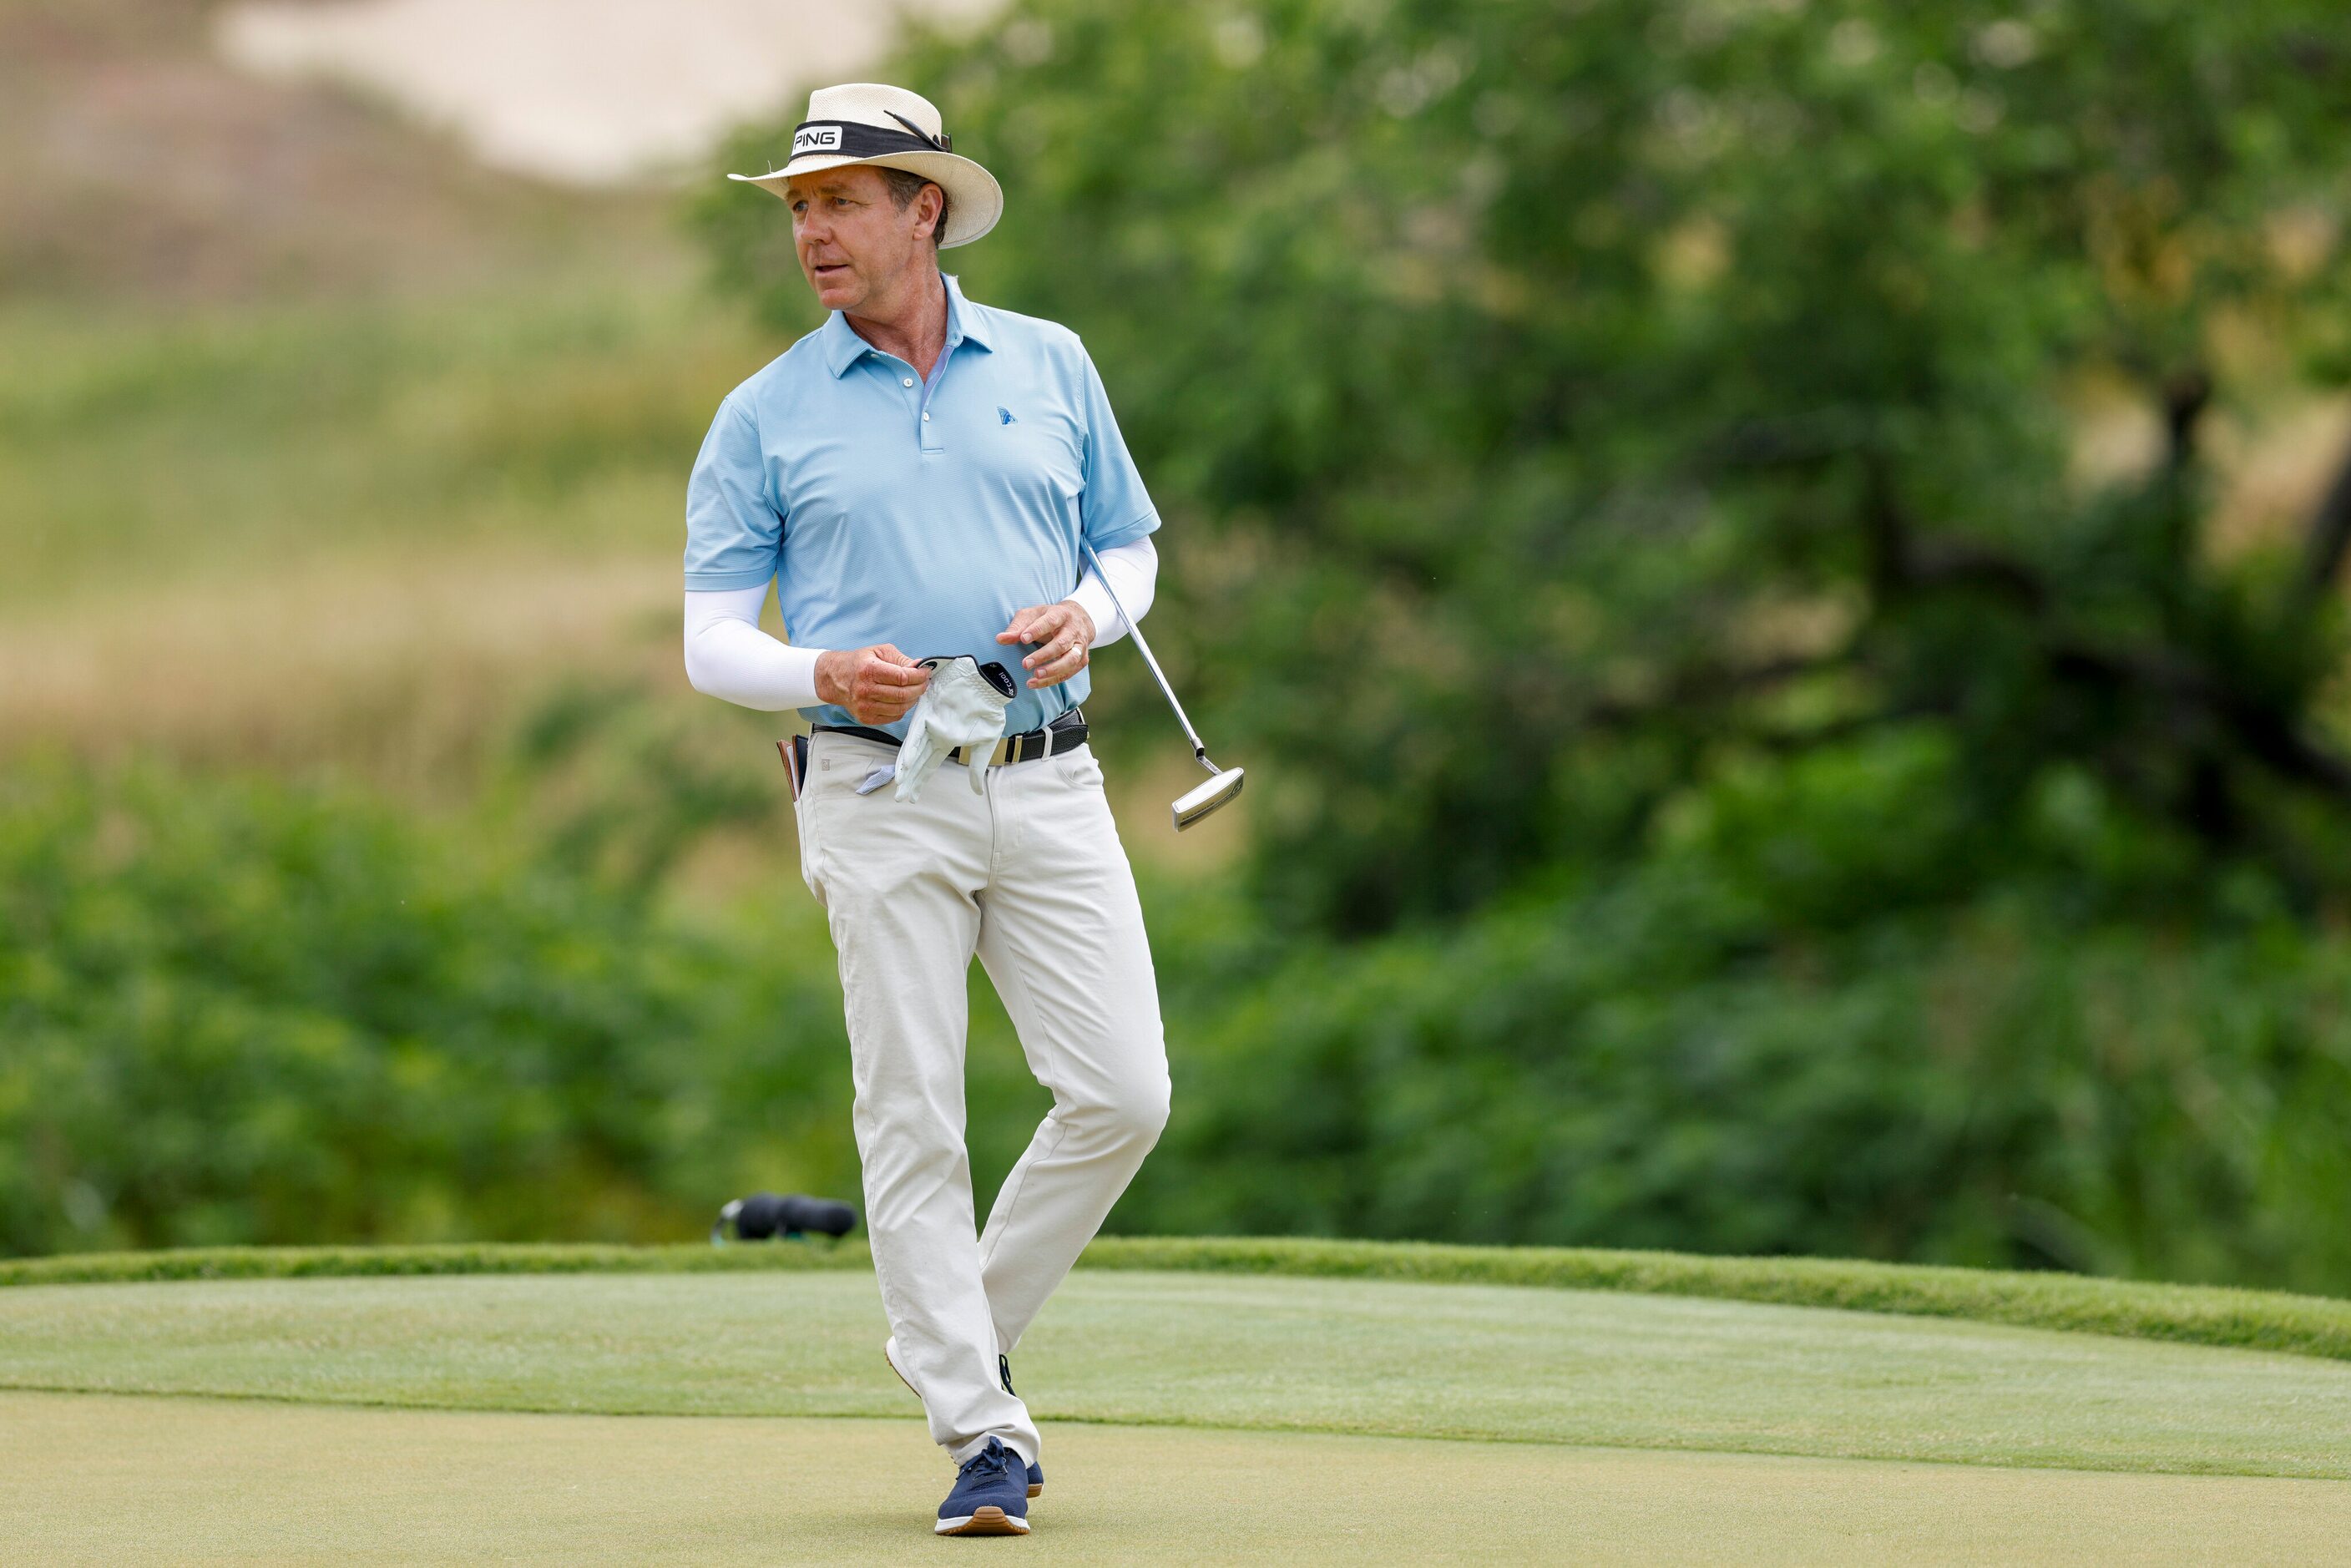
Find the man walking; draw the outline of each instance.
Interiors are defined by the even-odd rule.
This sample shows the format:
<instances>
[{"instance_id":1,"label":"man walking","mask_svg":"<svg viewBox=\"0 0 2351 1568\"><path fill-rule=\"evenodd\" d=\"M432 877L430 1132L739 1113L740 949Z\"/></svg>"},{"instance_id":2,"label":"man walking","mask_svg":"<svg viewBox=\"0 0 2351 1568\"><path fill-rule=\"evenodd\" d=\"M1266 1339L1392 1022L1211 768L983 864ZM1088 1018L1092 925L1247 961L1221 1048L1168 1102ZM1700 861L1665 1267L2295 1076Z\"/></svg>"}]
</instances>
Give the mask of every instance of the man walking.
<instances>
[{"instance_id":1,"label":"man walking","mask_svg":"<svg viewBox=\"0 0 2351 1568\"><path fill-rule=\"evenodd\" d=\"M980 238L1000 215L1003 193L984 167L952 152L934 105L906 89L858 83L817 90L782 168L750 179L789 203L797 257L830 319L724 399L689 480L685 586L685 666L696 689L759 709L800 708L812 727L795 800L805 882L827 910L844 996L869 1233L891 1336L884 1354L925 1404L932 1435L959 1467L935 1528L941 1534L1026 1533L1028 1499L1042 1489L1039 1433L1011 1383L1008 1356L1132 1177L1165 1123L1169 1088L1155 981L1134 881L1109 810L1081 711L1090 653L1127 631L1097 574L1081 570L1082 536L1133 615L1145 612L1155 580L1156 516L1082 345L1061 326L972 303L938 267L937 250ZM1014 1020L1027 1061L1055 1102L977 1230L965 1141L966 976L976 952ZM931 676L918 659L958 656L1019 664L1000 741L956 750L913 800L879 788ZM769 580L776 582L789 646L757 626Z\"/></svg>"}]
</instances>

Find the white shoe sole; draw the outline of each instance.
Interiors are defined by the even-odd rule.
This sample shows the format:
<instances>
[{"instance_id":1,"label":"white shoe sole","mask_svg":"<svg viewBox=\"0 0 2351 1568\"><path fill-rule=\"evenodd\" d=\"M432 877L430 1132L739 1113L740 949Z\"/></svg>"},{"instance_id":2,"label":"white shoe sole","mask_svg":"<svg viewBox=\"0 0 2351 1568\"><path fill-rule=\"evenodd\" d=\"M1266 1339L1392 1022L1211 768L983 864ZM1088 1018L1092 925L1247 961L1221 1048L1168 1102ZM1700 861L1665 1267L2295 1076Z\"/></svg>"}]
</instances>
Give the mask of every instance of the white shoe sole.
<instances>
[{"instance_id":1,"label":"white shoe sole","mask_svg":"<svg viewBox=\"0 0 2351 1568\"><path fill-rule=\"evenodd\" d=\"M1021 1535L1029 1532L1030 1527L1026 1520L1007 1514L998 1507L988 1505L979 1509L972 1515L937 1521L935 1532L941 1535Z\"/></svg>"}]
</instances>

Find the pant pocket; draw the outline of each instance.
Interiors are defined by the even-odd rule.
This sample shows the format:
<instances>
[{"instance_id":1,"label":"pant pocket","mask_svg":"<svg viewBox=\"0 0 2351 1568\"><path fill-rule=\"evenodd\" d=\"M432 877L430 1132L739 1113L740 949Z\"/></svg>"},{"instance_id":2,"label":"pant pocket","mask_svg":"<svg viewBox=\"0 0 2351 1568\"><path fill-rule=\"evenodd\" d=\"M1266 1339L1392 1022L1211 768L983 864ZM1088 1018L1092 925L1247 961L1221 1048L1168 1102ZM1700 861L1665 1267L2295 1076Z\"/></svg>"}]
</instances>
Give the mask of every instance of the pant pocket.
<instances>
[{"instance_id":1,"label":"pant pocket","mask_svg":"<svg viewBox=\"0 0 2351 1568\"><path fill-rule=\"evenodd\" d=\"M1102 787L1103 779L1102 769L1089 744L1067 753L1059 753L1050 760L1060 766L1063 776L1073 784L1098 789Z\"/></svg>"},{"instance_id":2,"label":"pant pocket","mask_svg":"<svg viewBox=\"0 0 2351 1568\"><path fill-rule=\"evenodd\" d=\"M821 845L819 841L815 804L818 792L815 776L804 779L802 788L794 806L801 873L804 883L821 907L826 904L821 871Z\"/></svg>"}]
</instances>

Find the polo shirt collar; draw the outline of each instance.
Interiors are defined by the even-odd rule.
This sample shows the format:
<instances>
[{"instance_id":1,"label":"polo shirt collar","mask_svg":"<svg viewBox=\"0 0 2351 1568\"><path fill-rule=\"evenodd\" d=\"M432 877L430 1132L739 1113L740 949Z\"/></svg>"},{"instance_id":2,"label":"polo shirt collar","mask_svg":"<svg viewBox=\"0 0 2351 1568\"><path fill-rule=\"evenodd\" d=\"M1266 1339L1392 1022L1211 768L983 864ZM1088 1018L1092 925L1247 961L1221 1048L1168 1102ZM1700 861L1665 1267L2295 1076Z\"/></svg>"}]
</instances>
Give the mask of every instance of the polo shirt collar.
<instances>
[{"instance_id":1,"label":"polo shirt collar","mask_svg":"<svg viewBox=\"0 0 2351 1568\"><path fill-rule=\"evenodd\" d=\"M942 274L947 298L947 329L946 345L949 350L967 343L992 352L987 329L981 319L981 312L964 298L956 277ZM826 364L833 376L839 378L865 353L877 351L850 326L842 311L832 311L821 330Z\"/></svg>"}]
</instances>

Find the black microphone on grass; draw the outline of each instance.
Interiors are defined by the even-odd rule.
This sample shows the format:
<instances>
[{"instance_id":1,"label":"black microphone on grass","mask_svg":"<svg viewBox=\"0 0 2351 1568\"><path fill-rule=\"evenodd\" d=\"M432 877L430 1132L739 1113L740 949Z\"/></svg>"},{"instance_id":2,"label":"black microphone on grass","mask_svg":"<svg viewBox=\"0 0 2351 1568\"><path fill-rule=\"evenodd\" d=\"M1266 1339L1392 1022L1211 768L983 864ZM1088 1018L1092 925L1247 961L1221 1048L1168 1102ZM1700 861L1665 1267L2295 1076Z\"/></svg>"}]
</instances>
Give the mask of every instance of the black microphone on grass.
<instances>
[{"instance_id":1,"label":"black microphone on grass","mask_svg":"<svg viewBox=\"0 0 2351 1568\"><path fill-rule=\"evenodd\" d=\"M727 1227L732 1224L737 1240L747 1241L781 1238L797 1239L814 1233L837 1239L845 1235L856 1223L855 1212L847 1203L797 1195L782 1196L761 1192L726 1203L711 1230L710 1239L714 1245L725 1245Z\"/></svg>"}]
</instances>

